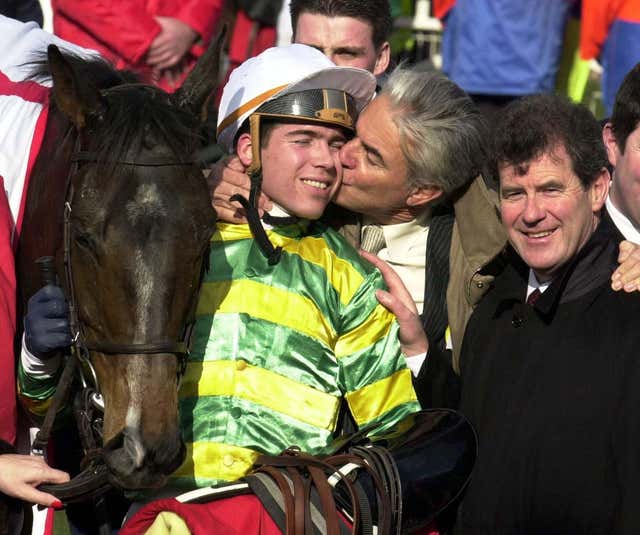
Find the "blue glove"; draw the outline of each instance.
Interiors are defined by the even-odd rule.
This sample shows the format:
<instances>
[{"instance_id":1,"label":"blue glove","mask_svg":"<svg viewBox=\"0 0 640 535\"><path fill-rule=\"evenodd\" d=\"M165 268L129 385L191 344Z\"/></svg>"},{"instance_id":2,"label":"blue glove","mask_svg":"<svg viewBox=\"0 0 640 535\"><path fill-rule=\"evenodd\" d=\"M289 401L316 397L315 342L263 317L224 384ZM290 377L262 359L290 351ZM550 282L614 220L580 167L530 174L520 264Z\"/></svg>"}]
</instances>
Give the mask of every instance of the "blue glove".
<instances>
[{"instance_id":1,"label":"blue glove","mask_svg":"<svg viewBox=\"0 0 640 535\"><path fill-rule=\"evenodd\" d=\"M45 285L29 299L27 313L24 320L25 341L27 349L34 355L45 360L53 355L55 350L68 346L71 342L71 337L69 321L69 309L61 288L53 285Z\"/></svg>"}]
</instances>

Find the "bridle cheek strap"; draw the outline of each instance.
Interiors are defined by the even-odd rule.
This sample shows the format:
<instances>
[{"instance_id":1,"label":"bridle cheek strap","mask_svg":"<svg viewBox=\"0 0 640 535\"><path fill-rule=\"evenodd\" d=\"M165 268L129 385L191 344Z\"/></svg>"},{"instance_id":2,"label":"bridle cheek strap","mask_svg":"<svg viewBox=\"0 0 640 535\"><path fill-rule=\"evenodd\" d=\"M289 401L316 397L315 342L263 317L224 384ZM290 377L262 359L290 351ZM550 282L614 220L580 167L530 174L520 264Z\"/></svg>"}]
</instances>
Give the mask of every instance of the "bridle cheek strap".
<instances>
[{"instance_id":1,"label":"bridle cheek strap","mask_svg":"<svg viewBox=\"0 0 640 535\"><path fill-rule=\"evenodd\" d=\"M258 210L258 204L262 181L262 171L260 155L260 114L254 114L249 117L252 148L252 160L251 164L246 171L250 179L250 192L248 200L240 194L233 195L229 200L239 202L245 210L248 224L252 234L263 255L266 257L269 265L274 265L278 263L280 259L282 251L282 246L274 247L265 231L260 218Z\"/></svg>"}]
</instances>

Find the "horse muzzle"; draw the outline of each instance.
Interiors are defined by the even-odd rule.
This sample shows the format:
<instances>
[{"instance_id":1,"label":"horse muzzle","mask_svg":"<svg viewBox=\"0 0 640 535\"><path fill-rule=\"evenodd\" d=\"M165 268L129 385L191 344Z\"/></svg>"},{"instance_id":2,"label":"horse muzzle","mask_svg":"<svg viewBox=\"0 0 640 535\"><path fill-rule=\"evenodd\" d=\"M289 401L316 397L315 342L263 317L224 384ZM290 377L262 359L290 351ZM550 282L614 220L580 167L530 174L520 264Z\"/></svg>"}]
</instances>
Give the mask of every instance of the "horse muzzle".
<instances>
[{"instance_id":1,"label":"horse muzzle","mask_svg":"<svg viewBox=\"0 0 640 535\"><path fill-rule=\"evenodd\" d=\"M104 459L111 473L112 479L117 485L125 489L157 488L163 485L168 475L175 471L182 463L185 457L185 447L179 433L171 434L154 441L153 447L148 446L137 429L127 428L106 444L104 448Z\"/></svg>"}]
</instances>

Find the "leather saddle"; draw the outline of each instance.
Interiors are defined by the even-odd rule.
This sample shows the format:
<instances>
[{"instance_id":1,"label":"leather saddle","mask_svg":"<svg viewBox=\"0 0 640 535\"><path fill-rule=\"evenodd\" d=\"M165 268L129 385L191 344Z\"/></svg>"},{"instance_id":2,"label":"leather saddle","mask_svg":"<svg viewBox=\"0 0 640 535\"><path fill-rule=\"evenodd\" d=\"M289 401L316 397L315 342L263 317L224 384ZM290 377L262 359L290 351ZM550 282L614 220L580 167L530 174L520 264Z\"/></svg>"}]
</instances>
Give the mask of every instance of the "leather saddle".
<instances>
[{"instance_id":1,"label":"leather saddle","mask_svg":"<svg viewBox=\"0 0 640 535\"><path fill-rule=\"evenodd\" d=\"M409 533L428 526L438 515L458 498L468 483L477 456L477 438L471 423L459 412L446 409L428 409L408 416L392 427L369 438L372 428L363 429L356 434L337 439L330 455L320 457L308 455L293 446L278 456L260 456L253 471L244 478L245 490L238 491L238 485L212 489L210 493L198 491L195 499L178 499L183 502L200 503L240 493L253 492L260 500L281 531L287 535L328 534L382 534Z\"/></svg>"}]
</instances>

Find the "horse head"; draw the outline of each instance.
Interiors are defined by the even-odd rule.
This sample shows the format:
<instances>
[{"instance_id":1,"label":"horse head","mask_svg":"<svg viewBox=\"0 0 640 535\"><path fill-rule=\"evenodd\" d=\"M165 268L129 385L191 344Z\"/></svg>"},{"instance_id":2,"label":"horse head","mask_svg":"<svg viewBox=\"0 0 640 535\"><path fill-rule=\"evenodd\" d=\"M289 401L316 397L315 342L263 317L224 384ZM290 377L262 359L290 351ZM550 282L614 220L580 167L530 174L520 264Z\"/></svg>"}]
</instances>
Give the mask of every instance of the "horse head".
<instances>
[{"instance_id":1,"label":"horse head","mask_svg":"<svg viewBox=\"0 0 640 535\"><path fill-rule=\"evenodd\" d=\"M184 355L184 332L195 307L202 269L215 219L201 167L194 160L194 152L202 145L201 124L208 101L217 81L221 38L201 59L180 90L171 95L151 86L126 81L104 88L84 71L87 63L63 54L54 46L48 48L48 66L53 82L53 106L70 124L56 154L64 153L67 163L64 228L56 252L59 275L65 270L67 291L72 309L72 332L78 339L77 351L85 354L84 376L99 390L104 403L103 456L115 482L123 488L140 488L161 485L166 477L183 462L185 451L179 430L177 389Z\"/></svg>"}]
</instances>

